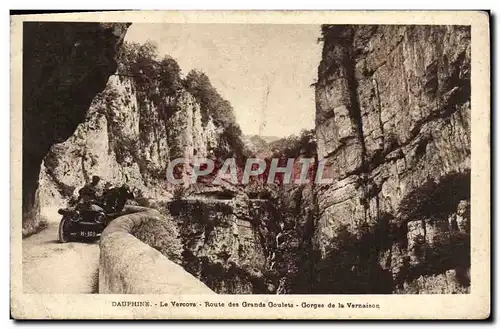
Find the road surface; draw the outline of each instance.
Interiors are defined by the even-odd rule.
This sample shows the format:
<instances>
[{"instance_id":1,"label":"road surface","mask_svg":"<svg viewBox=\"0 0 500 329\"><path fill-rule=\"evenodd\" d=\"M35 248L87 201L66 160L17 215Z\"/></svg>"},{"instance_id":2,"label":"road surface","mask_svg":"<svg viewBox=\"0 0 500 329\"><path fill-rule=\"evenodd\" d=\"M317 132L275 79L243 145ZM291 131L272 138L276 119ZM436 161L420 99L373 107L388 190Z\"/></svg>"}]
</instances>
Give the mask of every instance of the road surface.
<instances>
[{"instance_id":1,"label":"road surface","mask_svg":"<svg viewBox=\"0 0 500 329\"><path fill-rule=\"evenodd\" d=\"M63 244L58 241L58 234L59 216L56 212L49 217L52 219L46 229L39 233L29 237L23 240L23 289L24 293L64 293L68 294L81 293L97 293L98 281L99 247L98 242L89 243L73 242Z\"/></svg>"}]
</instances>

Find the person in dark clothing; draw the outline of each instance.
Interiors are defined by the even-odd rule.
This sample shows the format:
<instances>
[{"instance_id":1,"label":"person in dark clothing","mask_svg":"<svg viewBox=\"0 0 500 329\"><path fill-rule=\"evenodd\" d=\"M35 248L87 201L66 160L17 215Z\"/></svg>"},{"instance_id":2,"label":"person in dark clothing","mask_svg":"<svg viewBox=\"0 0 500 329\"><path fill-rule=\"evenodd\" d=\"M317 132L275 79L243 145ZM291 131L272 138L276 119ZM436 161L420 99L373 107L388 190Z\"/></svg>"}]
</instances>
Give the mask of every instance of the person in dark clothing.
<instances>
[{"instance_id":1,"label":"person in dark clothing","mask_svg":"<svg viewBox=\"0 0 500 329\"><path fill-rule=\"evenodd\" d=\"M76 202L83 205L87 210L96 211L101 211L103 210L101 206L100 197L101 199L102 193L99 184L100 180L100 176L92 176L91 182L87 184L79 190L79 196Z\"/></svg>"},{"instance_id":2,"label":"person in dark clothing","mask_svg":"<svg viewBox=\"0 0 500 329\"><path fill-rule=\"evenodd\" d=\"M127 184L123 184L117 187L112 187L108 182L105 186L102 198L103 202L103 206L107 213L113 213L122 211L124 207L127 200L134 198L134 195L130 188Z\"/></svg>"}]
</instances>

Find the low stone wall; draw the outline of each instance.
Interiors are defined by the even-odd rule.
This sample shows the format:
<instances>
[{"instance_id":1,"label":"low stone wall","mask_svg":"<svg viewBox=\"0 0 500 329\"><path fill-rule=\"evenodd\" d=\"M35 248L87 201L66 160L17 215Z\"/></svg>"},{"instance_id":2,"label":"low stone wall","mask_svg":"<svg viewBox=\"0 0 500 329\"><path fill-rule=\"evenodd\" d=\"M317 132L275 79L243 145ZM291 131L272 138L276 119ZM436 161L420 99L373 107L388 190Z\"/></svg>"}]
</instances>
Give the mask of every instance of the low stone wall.
<instances>
[{"instance_id":1,"label":"low stone wall","mask_svg":"<svg viewBox=\"0 0 500 329\"><path fill-rule=\"evenodd\" d=\"M130 233L136 227L145 221L152 220L161 216L159 212L149 208L128 206L125 210L125 215L119 217L112 221L104 231L100 240L99 285L99 293L120 294L216 294L203 283L159 252L136 238Z\"/></svg>"}]
</instances>

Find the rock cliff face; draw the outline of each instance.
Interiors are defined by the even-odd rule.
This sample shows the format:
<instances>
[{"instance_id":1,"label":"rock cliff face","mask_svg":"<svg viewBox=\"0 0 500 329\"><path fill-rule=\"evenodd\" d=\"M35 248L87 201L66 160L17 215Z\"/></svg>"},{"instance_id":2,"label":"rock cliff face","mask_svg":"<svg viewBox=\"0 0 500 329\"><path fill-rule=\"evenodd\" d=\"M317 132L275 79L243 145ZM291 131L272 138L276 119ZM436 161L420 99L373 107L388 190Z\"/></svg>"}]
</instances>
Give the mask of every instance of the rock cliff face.
<instances>
[{"instance_id":1,"label":"rock cliff face","mask_svg":"<svg viewBox=\"0 0 500 329\"><path fill-rule=\"evenodd\" d=\"M269 261L269 247L273 238L268 230L277 231L273 228L275 215L261 208L268 206L267 202L245 198L238 187L230 184L217 185L193 184L182 187L169 184L166 177L167 167L172 159L227 155L231 156L233 144L241 133L229 117L223 117L217 110L231 110L210 85L207 77L197 72L189 74L182 83L175 79L176 63L171 59L160 61L147 54L138 59L132 55L128 62L120 56L117 72L111 75L103 91L94 97L85 116L74 132L67 140L53 145L44 159L39 178L40 185L39 198L41 206L49 208L64 206L93 175L98 175L105 181L114 185L126 183L140 191L139 199L146 199L150 206L161 209L179 229L182 253L179 263L218 293L268 293L274 288L263 275ZM162 238L157 226L142 228L138 236L150 243ZM143 51L145 46L126 45L123 51ZM162 74L159 79L154 73L146 74L148 69ZM164 207L166 201L171 201L169 207ZM167 252L166 256L177 262ZM168 237L176 241L177 237ZM212 111L207 111L208 104Z\"/></svg>"},{"instance_id":2,"label":"rock cliff face","mask_svg":"<svg viewBox=\"0 0 500 329\"><path fill-rule=\"evenodd\" d=\"M109 66L90 87L80 87L71 70L61 67L45 85L60 84L61 75L71 84L61 97L51 88L46 96L25 97L28 114L25 120L25 167L36 172L24 173L27 210L32 210L37 183L40 178L39 202L44 206L60 206L94 174L114 184L126 183L143 191L141 196L154 201L178 228L182 254L178 262L217 293L465 293L469 291L470 245L470 30L466 26L322 26L324 45L316 86L316 129L271 142L253 140L255 151L264 157L296 158L295 168L299 167L299 157L314 158L313 172L324 161L323 177L332 179L330 183L290 184L268 184L264 176L248 186L236 186L227 182L215 186L209 182L181 188L166 184L166 168L173 158L215 155L219 160L245 152L230 104L217 93L203 73L192 71L182 80L178 63L167 57L158 62L150 45L131 45L125 61L126 70L112 63L126 26L116 25L104 27L98 24L84 29L101 29L114 46L106 51ZM43 119L29 114L46 101ZM75 58L83 60L78 50L81 44L75 40ZM154 232L142 232L152 239L158 237ZM74 109L75 116L64 111L68 108Z\"/></svg>"},{"instance_id":3,"label":"rock cliff face","mask_svg":"<svg viewBox=\"0 0 500 329\"><path fill-rule=\"evenodd\" d=\"M242 194L233 199L221 200L186 199L169 202L169 212L175 219L180 229L180 236L184 247L183 258L183 266L190 272L218 293L244 294L255 293L273 293L276 289L271 280L266 274L270 266L274 237L277 231L276 222L276 209L266 200L250 199Z\"/></svg>"},{"instance_id":4,"label":"rock cliff face","mask_svg":"<svg viewBox=\"0 0 500 329\"><path fill-rule=\"evenodd\" d=\"M38 177L43 159L52 145L63 141L71 135L79 123L83 122L90 104L95 95L104 89L107 79L116 69L116 55L129 24L71 23L26 22L23 26L23 187L23 228L35 227L39 219L39 205L37 197Z\"/></svg>"},{"instance_id":5,"label":"rock cliff face","mask_svg":"<svg viewBox=\"0 0 500 329\"><path fill-rule=\"evenodd\" d=\"M470 28L463 26L323 26L324 47L316 87L316 125L319 160L326 160L324 177L332 178L334 183L317 186L317 200L319 215L314 241L323 258L327 257L328 250L342 234L350 234L359 241L360 236L377 236L368 256L357 255L358 261L351 264L353 277L359 274L359 268L372 268L380 279L386 277L384 292L462 292L468 290L468 250L461 248L469 241L467 228L454 228L449 224L458 208L468 208L470 172ZM460 253L462 262L454 258ZM456 240L454 234L464 235Z\"/></svg>"},{"instance_id":6,"label":"rock cliff face","mask_svg":"<svg viewBox=\"0 0 500 329\"><path fill-rule=\"evenodd\" d=\"M163 105L169 108L169 114L165 115L152 100L137 89L133 78L113 74L109 79L105 89L94 98L86 117L69 139L53 146L45 159L40 178L41 182L41 203L46 206L61 204L66 200L93 175L98 175L105 181L114 184L121 184L125 182L141 190L144 197L160 200L171 196L172 188L166 184L166 170L170 160L181 157L192 158L194 154L205 157L208 152L216 147L221 130L214 125L211 118L202 126L200 106L192 95L183 89L179 89L176 94L163 100Z\"/></svg>"}]
</instances>

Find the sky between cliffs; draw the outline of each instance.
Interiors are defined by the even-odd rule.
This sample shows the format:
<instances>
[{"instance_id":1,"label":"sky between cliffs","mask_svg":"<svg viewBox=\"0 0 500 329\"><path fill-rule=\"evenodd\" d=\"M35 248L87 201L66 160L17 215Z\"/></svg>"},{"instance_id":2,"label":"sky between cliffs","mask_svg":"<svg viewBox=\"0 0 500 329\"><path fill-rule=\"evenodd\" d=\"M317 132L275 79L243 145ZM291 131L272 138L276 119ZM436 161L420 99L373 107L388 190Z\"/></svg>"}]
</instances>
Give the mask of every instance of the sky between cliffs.
<instances>
[{"instance_id":1,"label":"sky between cliffs","mask_svg":"<svg viewBox=\"0 0 500 329\"><path fill-rule=\"evenodd\" d=\"M160 57L169 54L178 62L184 75L192 69L198 69L205 72L224 98L232 104L238 121L244 134L260 134L266 136L285 136L299 133L301 129L309 129L314 127L315 104L314 89L311 85L317 78L317 70L321 57L321 45L317 42L320 32L320 25L275 25L211 24L132 24L124 40L142 43L150 40L157 44Z\"/></svg>"}]
</instances>

